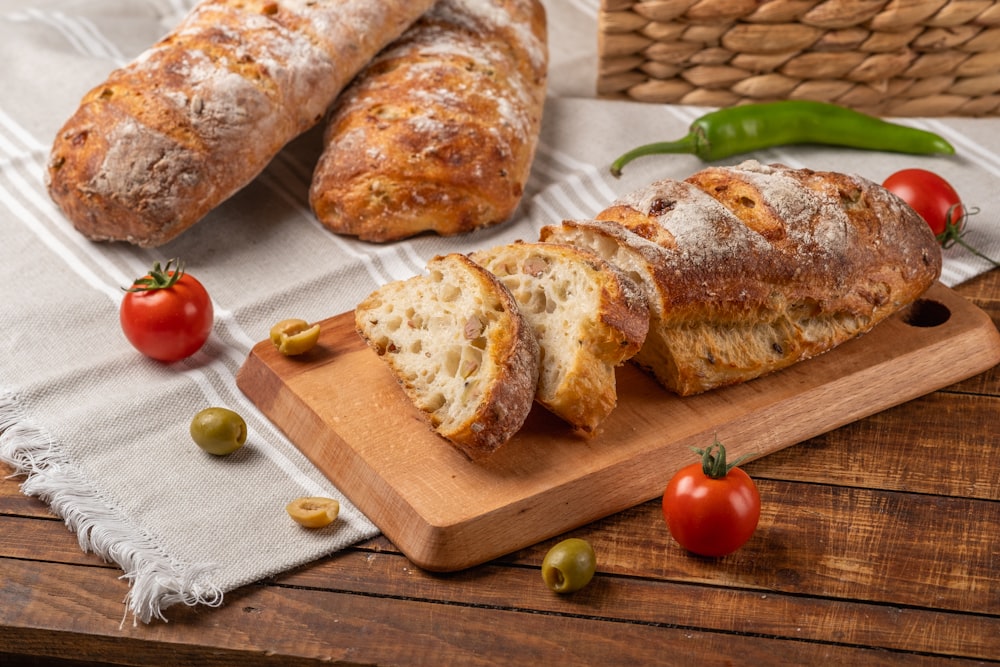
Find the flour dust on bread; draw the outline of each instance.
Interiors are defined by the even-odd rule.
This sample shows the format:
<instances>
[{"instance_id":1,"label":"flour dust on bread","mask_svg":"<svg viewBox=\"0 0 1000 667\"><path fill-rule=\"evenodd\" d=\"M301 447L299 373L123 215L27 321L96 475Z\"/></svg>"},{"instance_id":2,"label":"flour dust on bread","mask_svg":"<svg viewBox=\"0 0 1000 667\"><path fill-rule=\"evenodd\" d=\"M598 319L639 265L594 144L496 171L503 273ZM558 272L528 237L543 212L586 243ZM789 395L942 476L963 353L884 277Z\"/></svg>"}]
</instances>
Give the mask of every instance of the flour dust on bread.
<instances>
[{"instance_id":1,"label":"flour dust on bread","mask_svg":"<svg viewBox=\"0 0 1000 667\"><path fill-rule=\"evenodd\" d=\"M330 115L324 138L324 149L314 171L309 200L317 218L332 231L374 242L394 241L428 231L443 235L454 235L509 220L521 200L536 149L546 89L547 64L546 19L539 0L441 0L394 44L383 51L338 99Z\"/></svg>"},{"instance_id":2,"label":"flour dust on bread","mask_svg":"<svg viewBox=\"0 0 1000 667\"><path fill-rule=\"evenodd\" d=\"M941 248L923 220L899 198L874 183L858 176L746 162L736 166L706 168L683 181L661 180L621 198L595 217L602 222L554 225L541 231L544 240L576 243L631 262L633 276L644 280L653 315L646 342L633 361L652 372L665 387L684 396L758 377L822 353L865 332L918 297L941 275Z\"/></svg>"},{"instance_id":3,"label":"flour dust on bread","mask_svg":"<svg viewBox=\"0 0 1000 667\"><path fill-rule=\"evenodd\" d=\"M123 241L149 248L169 242L256 177L287 142L321 121L336 96L381 49L397 37L433 4L432 0L208 0L196 5L175 29L132 62L112 72L107 79L84 96L79 108L56 135L46 174L50 195L78 230L92 240Z\"/></svg>"},{"instance_id":4,"label":"flour dust on bread","mask_svg":"<svg viewBox=\"0 0 1000 667\"><path fill-rule=\"evenodd\" d=\"M536 398L539 403L583 433L592 434L617 405L616 368L640 350L650 324L645 299L633 281L618 269L591 251L564 244L516 242L472 253L471 258L499 277L516 299L525 318L532 327L540 347L540 370Z\"/></svg>"},{"instance_id":5,"label":"flour dust on bread","mask_svg":"<svg viewBox=\"0 0 1000 667\"><path fill-rule=\"evenodd\" d=\"M539 348L533 332L520 313L515 299L498 278L465 256L455 253L433 258L427 265L427 273L381 286L355 308L356 330L392 371L404 392L437 432L473 460L484 460L510 439L521 428L533 405L539 365Z\"/></svg>"}]
</instances>

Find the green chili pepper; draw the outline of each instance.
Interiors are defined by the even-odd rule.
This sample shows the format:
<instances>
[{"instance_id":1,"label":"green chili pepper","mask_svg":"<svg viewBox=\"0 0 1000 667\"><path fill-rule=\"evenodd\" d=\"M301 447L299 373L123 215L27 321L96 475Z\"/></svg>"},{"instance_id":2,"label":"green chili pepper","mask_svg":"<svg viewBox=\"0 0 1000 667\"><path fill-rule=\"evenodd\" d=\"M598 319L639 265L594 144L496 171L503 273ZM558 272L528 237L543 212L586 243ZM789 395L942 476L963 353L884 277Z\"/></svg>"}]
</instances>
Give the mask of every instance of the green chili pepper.
<instances>
[{"instance_id":1,"label":"green chili pepper","mask_svg":"<svg viewBox=\"0 0 1000 667\"><path fill-rule=\"evenodd\" d=\"M711 112L695 120L692 124L688 135L677 141L649 143L630 150L612 163L610 172L617 177L624 165L638 157L656 154L694 154L706 162L777 146L797 144L820 144L869 150L917 154L954 154L955 148L943 138L931 132L893 123L834 104L804 100L788 100L735 106Z\"/></svg>"}]
</instances>

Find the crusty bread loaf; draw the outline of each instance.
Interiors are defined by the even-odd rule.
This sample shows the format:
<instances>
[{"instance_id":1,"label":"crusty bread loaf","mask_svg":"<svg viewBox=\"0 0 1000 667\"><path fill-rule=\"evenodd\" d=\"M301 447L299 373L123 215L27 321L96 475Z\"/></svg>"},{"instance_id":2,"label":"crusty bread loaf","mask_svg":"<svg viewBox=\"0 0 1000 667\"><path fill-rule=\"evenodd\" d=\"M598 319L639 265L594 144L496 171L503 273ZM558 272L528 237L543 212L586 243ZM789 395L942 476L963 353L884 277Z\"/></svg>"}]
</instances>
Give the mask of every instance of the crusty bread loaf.
<instances>
[{"instance_id":1,"label":"crusty bread loaf","mask_svg":"<svg viewBox=\"0 0 1000 667\"><path fill-rule=\"evenodd\" d=\"M618 269L589 250L564 244L517 242L471 253L471 258L499 277L516 299L525 318L533 329L541 350L540 372L536 396L538 402L582 432L591 434L617 404L615 368L639 351L648 329L649 317L645 299L634 282Z\"/></svg>"},{"instance_id":2,"label":"crusty bread loaf","mask_svg":"<svg viewBox=\"0 0 1000 667\"><path fill-rule=\"evenodd\" d=\"M427 264L428 273L381 286L355 308L356 329L371 348L388 364L405 393L426 416L434 429L473 460L484 459L509 440L523 424L532 407L538 376L539 348L531 328L523 318L512 295L495 276L463 255L455 253L436 257Z\"/></svg>"},{"instance_id":3,"label":"crusty bread loaf","mask_svg":"<svg viewBox=\"0 0 1000 667\"><path fill-rule=\"evenodd\" d=\"M430 0L208 0L198 4L182 22L161 41L85 95L79 108L58 133L52 149L47 176L50 195L80 232L94 240L121 240L149 248L168 242L256 177L286 143L320 121L336 96L379 50L398 36L434 3Z\"/></svg>"},{"instance_id":4,"label":"crusty bread loaf","mask_svg":"<svg viewBox=\"0 0 1000 667\"><path fill-rule=\"evenodd\" d=\"M604 224L572 223L543 229L542 240L575 243L593 248L609 259L630 262L632 275L644 281L653 316L645 345L632 360L651 371L664 386L684 396L754 378L816 355L866 331L919 296L938 278L941 268L941 248L923 220L897 197L861 177L747 161L737 166L705 168L684 181L662 180L624 197L596 216Z\"/></svg>"},{"instance_id":5,"label":"crusty bread loaf","mask_svg":"<svg viewBox=\"0 0 1000 667\"><path fill-rule=\"evenodd\" d=\"M432 10L375 59L337 101L327 126L324 151L316 166L309 199L318 220L335 232L377 242L397 240L428 231L449 236L505 221L513 214L523 194L536 147L544 102L547 67L545 11L538 0L440 0Z\"/></svg>"}]
</instances>

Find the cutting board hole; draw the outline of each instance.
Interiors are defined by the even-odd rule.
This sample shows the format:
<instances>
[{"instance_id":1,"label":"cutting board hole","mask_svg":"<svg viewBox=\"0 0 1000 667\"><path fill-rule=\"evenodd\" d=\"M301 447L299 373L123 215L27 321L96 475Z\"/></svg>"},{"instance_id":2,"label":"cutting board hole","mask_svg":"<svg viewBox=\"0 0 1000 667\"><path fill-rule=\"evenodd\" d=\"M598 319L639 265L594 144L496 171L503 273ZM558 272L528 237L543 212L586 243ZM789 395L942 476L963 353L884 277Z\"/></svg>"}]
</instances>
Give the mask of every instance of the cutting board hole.
<instances>
[{"instance_id":1,"label":"cutting board hole","mask_svg":"<svg viewBox=\"0 0 1000 667\"><path fill-rule=\"evenodd\" d=\"M951 313L949 308L940 302L928 299L917 299L907 310L903 318L906 324L918 327L934 327L942 325L949 320Z\"/></svg>"}]
</instances>

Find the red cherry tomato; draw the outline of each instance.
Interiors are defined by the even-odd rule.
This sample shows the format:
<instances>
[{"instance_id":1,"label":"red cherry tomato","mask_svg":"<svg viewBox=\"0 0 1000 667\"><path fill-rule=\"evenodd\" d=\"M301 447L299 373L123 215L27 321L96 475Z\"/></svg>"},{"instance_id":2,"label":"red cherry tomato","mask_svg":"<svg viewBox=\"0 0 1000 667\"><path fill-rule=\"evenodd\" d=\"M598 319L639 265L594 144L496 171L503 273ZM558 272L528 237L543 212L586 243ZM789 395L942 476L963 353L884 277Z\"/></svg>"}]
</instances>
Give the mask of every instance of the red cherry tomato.
<instances>
[{"instance_id":1,"label":"red cherry tomato","mask_svg":"<svg viewBox=\"0 0 1000 667\"><path fill-rule=\"evenodd\" d=\"M974 255L998 267L1000 263L984 254L964 240L965 226L969 215L977 212L977 209L968 210L964 208L956 191L945 179L927 170L912 168L899 171L889 176L883 183L883 187L901 198L925 220L943 248L949 248L956 244L961 246Z\"/></svg>"},{"instance_id":2,"label":"red cherry tomato","mask_svg":"<svg viewBox=\"0 0 1000 667\"><path fill-rule=\"evenodd\" d=\"M203 285L180 266L175 270L170 270L171 259L163 269L157 261L149 274L135 281L132 287L127 290L120 307L120 323L126 338L141 353L156 360L172 362L186 358L199 350L208 338L213 325L214 313L212 302Z\"/></svg>"},{"instance_id":3,"label":"red cherry tomato","mask_svg":"<svg viewBox=\"0 0 1000 667\"><path fill-rule=\"evenodd\" d=\"M682 468L668 483L662 499L663 514L671 535L686 550L702 556L717 557L732 553L745 544L756 530L760 514L760 497L754 482L744 471L725 462L725 447L718 442L706 450L696 450L702 457L702 461ZM718 454L711 452L718 445Z\"/></svg>"},{"instance_id":4,"label":"red cherry tomato","mask_svg":"<svg viewBox=\"0 0 1000 667\"><path fill-rule=\"evenodd\" d=\"M899 171L889 176L883 183L883 187L900 197L925 220L935 235L939 236L945 233L949 224L959 225L965 216L960 197L955 190L946 180L934 173L923 169L912 168Z\"/></svg>"}]
</instances>

